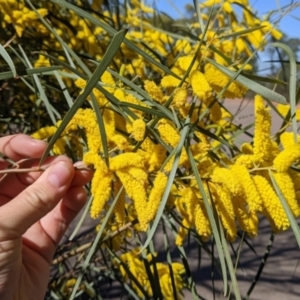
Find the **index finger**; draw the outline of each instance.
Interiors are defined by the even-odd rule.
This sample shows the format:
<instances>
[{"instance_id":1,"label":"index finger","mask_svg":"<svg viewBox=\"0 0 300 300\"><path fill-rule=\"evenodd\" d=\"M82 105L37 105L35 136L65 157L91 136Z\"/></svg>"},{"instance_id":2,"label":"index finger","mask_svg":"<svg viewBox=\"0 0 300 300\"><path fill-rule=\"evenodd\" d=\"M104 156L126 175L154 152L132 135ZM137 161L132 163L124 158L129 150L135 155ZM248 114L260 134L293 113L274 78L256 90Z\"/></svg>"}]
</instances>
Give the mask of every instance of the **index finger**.
<instances>
[{"instance_id":1,"label":"index finger","mask_svg":"<svg viewBox=\"0 0 300 300\"><path fill-rule=\"evenodd\" d=\"M24 158L36 158L41 157L47 145L42 141L37 140L33 139L29 136L24 134L18 134L16 135L12 135L0 138L0 153L14 161L20 160ZM0 159L0 169L7 167L8 163L4 159Z\"/></svg>"}]
</instances>

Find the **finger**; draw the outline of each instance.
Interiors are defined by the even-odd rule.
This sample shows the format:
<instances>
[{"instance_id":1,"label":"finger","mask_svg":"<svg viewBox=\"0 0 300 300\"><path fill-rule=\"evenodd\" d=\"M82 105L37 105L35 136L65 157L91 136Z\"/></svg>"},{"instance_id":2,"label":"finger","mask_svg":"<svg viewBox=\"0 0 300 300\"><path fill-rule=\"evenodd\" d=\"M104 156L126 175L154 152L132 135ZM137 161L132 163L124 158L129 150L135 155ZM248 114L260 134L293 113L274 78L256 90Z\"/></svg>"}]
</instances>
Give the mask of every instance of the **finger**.
<instances>
[{"instance_id":1,"label":"finger","mask_svg":"<svg viewBox=\"0 0 300 300\"><path fill-rule=\"evenodd\" d=\"M20 237L28 228L43 217L55 207L63 197L68 190L74 175L74 168L71 162L67 161L60 161L51 166L38 178L36 182L28 187L21 193L11 201L0 208L0 239L11 239Z\"/></svg>"},{"instance_id":2,"label":"finger","mask_svg":"<svg viewBox=\"0 0 300 300\"><path fill-rule=\"evenodd\" d=\"M14 161L20 160L24 158L28 158L41 157L43 153L46 148L47 144L42 141L36 140L31 138L31 137L24 134L18 134L16 135L12 135L0 138L0 152L6 156ZM0 159L0 169L7 168L8 163L2 159Z\"/></svg>"},{"instance_id":3,"label":"finger","mask_svg":"<svg viewBox=\"0 0 300 300\"><path fill-rule=\"evenodd\" d=\"M0 193L8 198L13 198L23 191L27 187L35 182L40 176L43 171L39 172L33 171L35 172L17 173L9 173L5 177L1 179L0 186ZM54 157L47 157L42 167L45 169L56 162L65 160L68 161L70 160L64 156L58 156ZM21 169L27 168L28 169L37 167L39 163L39 159L29 159L19 164Z\"/></svg>"},{"instance_id":4,"label":"finger","mask_svg":"<svg viewBox=\"0 0 300 300\"><path fill-rule=\"evenodd\" d=\"M38 222L31 227L24 235L26 246L29 246L33 250L37 252L51 264L52 259L56 249L61 239L72 221L84 206L87 198L84 188L80 187L72 187L67 193L59 204L48 214Z\"/></svg>"},{"instance_id":5,"label":"finger","mask_svg":"<svg viewBox=\"0 0 300 300\"><path fill-rule=\"evenodd\" d=\"M20 193L26 188L38 179L43 172L29 172L27 173L13 173L9 174L1 180L0 185L0 194L4 197L8 199L12 199ZM93 174L92 171L85 169L76 170L72 181L70 186L82 186L91 180ZM47 158L42 166L44 169L57 162L64 160L69 161L68 157L62 156L55 156ZM21 164L21 168L33 168L38 166L39 161L37 158L36 160L26 161ZM6 202L0 202L0 206L5 204ZM78 161L74 166L79 165ZM13 186L15 188L10 188Z\"/></svg>"}]
</instances>

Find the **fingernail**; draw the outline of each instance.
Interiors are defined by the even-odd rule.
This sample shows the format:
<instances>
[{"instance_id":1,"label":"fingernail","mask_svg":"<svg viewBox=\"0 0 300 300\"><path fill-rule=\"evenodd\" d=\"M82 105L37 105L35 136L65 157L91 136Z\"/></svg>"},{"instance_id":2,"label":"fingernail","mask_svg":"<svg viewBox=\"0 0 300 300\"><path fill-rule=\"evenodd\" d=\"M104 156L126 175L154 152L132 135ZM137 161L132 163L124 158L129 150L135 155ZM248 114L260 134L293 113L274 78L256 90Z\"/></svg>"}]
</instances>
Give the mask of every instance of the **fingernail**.
<instances>
[{"instance_id":1,"label":"fingernail","mask_svg":"<svg viewBox=\"0 0 300 300\"><path fill-rule=\"evenodd\" d=\"M59 162L52 166L51 167L51 168L47 178L50 184L56 188L58 188L62 186L67 183L71 174L71 171L64 162Z\"/></svg>"},{"instance_id":2,"label":"fingernail","mask_svg":"<svg viewBox=\"0 0 300 300\"><path fill-rule=\"evenodd\" d=\"M79 168L87 168L87 165L82 161L78 161L74 163L74 167Z\"/></svg>"},{"instance_id":3,"label":"fingernail","mask_svg":"<svg viewBox=\"0 0 300 300\"><path fill-rule=\"evenodd\" d=\"M41 140L36 140L38 139L31 138L31 144L34 145L46 145L47 143Z\"/></svg>"}]
</instances>

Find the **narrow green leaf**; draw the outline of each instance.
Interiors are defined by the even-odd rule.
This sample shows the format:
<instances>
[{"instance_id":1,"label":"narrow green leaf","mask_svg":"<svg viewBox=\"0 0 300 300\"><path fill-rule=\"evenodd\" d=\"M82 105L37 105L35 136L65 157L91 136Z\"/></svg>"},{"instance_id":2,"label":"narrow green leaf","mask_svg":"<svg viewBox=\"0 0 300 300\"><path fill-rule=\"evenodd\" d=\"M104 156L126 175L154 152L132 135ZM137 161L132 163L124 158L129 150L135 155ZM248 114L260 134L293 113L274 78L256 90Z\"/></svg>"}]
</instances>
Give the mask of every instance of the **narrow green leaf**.
<instances>
[{"instance_id":1,"label":"narrow green leaf","mask_svg":"<svg viewBox=\"0 0 300 300\"><path fill-rule=\"evenodd\" d=\"M217 38L220 39L228 39L241 36L242 35L244 35L261 29L265 27L264 25L261 25L257 26L246 29L236 32L229 34L223 35Z\"/></svg>"},{"instance_id":2,"label":"narrow green leaf","mask_svg":"<svg viewBox=\"0 0 300 300\"><path fill-rule=\"evenodd\" d=\"M226 296L227 292L227 286L228 282L227 277L226 266L223 249L219 232L213 213L212 209L210 205L210 202L207 196L198 170L196 164L195 160L190 149L191 148L187 148L187 153L190 161L191 167L198 185L205 207L211 226L213 234L216 244L219 256L224 284L224 293Z\"/></svg>"},{"instance_id":3,"label":"narrow green leaf","mask_svg":"<svg viewBox=\"0 0 300 300\"><path fill-rule=\"evenodd\" d=\"M48 113L51 120L54 125L56 124L56 119L54 115L55 110L54 109L50 103L50 102L45 92L39 79L38 75L34 74L32 75L33 79L38 89L39 94L44 103ZM33 68L25 52L19 43L19 47L22 54L29 68ZM56 111L57 117L60 118L60 114Z\"/></svg>"},{"instance_id":4,"label":"narrow green leaf","mask_svg":"<svg viewBox=\"0 0 300 300\"><path fill-rule=\"evenodd\" d=\"M260 76L252 74L247 73L245 72L240 73L247 78L252 80L255 81L259 81L263 82L277 84L286 85L288 84L284 81L280 80L276 78L272 78Z\"/></svg>"},{"instance_id":5,"label":"narrow green leaf","mask_svg":"<svg viewBox=\"0 0 300 300\"><path fill-rule=\"evenodd\" d=\"M73 104L73 100L69 93L67 88L64 83L61 77L57 71L54 71L53 73L57 80L65 97L66 100L69 107L70 108L71 108Z\"/></svg>"},{"instance_id":6,"label":"narrow green leaf","mask_svg":"<svg viewBox=\"0 0 300 300\"><path fill-rule=\"evenodd\" d=\"M289 46L286 45L282 43L278 43L273 43L269 45L271 46L278 47L284 50L287 54L289 58L290 64L290 66L289 95L291 110L292 121L292 125L294 136L294 140L296 144L298 141L298 137L297 139L298 133L296 115L296 100L297 72L296 57L294 53Z\"/></svg>"},{"instance_id":7,"label":"narrow green leaf","mask_svg":"<svg viewBox=\"0 0 300 300\"><path fill-rule=\"evenodd\" d=\"M40 166L45 159L48 155L54 144L57 140L72 118L92 91L98 82L101 76L104 72L114 56L118 50L125 36L126 31L120 31L115 35L107 49L107 50L102 60L91 77L88 81L83 91L79 95L76 100L63 119L61 124L51 139L40 161Z\"/></svg>"},{"instance_id":8,"label":"narrow green leaf","mask_svg":"<svg viewBox=\"0 0 300 300\"><path fill-rule=\"evenodd\" d=\"M90 206L93 200L93 196L90 196L88 201L85 206L82 214L79 221L78 222L70 237L69 236L69 241L72 241L78 232L82 225L85 219L90 208Z\"/></svg>"},{"instance_id":9,"label":"narrow green leaf","mask_svg":"<svg viewBox=\"0 0 300 300\"><path fill-rule=\"evenodd\" d=\"M109 168L109 154L107 137L103 117L96 99L93 93L91 93L91 97L93 105L93 108L95 112L96 116L102 143L103 149L104 159L106 163L106 164Z\"/></svg>"},{"instance_id":10,"label":"narrow green leaf","mask_svg":"<svg viewBox=\"0 0 300 300\"><path fill-rule=\"evenodd\" d=\"M234 298L234 299L239 300L241 300L241 297L237 281L235 273L235 270L232 261L228 248L227 243L224 232L223 228L220 221L219 231L220 231L221 240L223 248L223 252L226 260L229 273L231 278L231 282L235 297ZM230 299L230 295L228 295L228 299Z\"/></svg>"},{"instance_id":11,"label":"narrow green leaf","mask_svg":"<svg viewBox=\"0 0 300 300\"><path fill-rule=\"evenodd\" d=\"M0 80L4 80L9 79L14 77L13 72L11 71L7 71L5 72L1 72L0 75Z\"/></svg>"},{"instance_id":12,"label":"narrow green leaf","mask_svg":"<svg viewBox=\"0 0 300 300\"><path fill-rule=\"evenodd\" d=\"M7 52L5 48L0 44L0 54L3 58L10 68L12 72L14 78L15 77L17 76L17 73L13 62L10 56Z\"/></svg>"}]
</instances>

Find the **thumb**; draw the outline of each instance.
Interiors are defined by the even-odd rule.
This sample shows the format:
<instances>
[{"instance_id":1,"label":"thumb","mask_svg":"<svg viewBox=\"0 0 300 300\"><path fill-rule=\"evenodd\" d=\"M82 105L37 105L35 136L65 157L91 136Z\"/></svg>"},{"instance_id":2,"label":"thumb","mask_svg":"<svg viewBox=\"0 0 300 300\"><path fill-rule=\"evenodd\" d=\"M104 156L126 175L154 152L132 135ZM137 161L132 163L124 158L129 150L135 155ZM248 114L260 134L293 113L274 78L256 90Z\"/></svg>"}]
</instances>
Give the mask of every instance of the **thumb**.
<instances>
[{"instance_id":1,"label":"thumb","mask_svg":"<svg viewBox=\"0 0 300 300\"><path fill-rule=\"evenodd\" d=\"M56 206L67 191L74 176L74 167L70 161L64 159L52 165L45 171L41 175L33 184L28 187L12 200L0 208L0 239L5 240L16 238L21 236L25 231L49 212Z\"/></svg>"}]
</instances>

